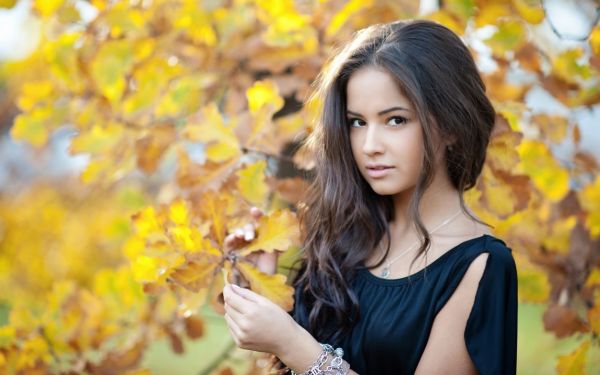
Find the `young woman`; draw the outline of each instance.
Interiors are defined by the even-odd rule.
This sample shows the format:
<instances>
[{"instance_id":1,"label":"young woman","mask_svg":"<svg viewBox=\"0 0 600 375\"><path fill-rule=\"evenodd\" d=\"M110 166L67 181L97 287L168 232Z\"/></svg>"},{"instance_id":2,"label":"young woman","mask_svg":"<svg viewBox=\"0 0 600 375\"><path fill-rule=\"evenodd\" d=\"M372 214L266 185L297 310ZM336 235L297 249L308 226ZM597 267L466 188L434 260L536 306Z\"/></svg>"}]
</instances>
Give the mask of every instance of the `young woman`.
<instances>
[{"instance_id":1,"label":"young woman","mask_svg":"<svg viewBox=\"0 0 600 375\"><path fill-rule=\"evenodd\" d=\"M316 155L316 174L306 206L300 216L304 237L301 266L294 280L295 305L291 315L255 292L228 284L224 289L225 318L232 335L241 348L272 353L295 374L514 374L516 370L517 318L517 273L511 249L467 209L462 193L474 186L483 166L496 115L471 55L458 36L444 26L428 21L400 21L370 26L355 33L353 40L336 54L318 78L314 94L323 100L322 114L307 144ZM270 254L259 256L260 268L273 272L277 260ZM244 232L228 236L228 243L239 242Z\"/></svg>"}]
</instances>

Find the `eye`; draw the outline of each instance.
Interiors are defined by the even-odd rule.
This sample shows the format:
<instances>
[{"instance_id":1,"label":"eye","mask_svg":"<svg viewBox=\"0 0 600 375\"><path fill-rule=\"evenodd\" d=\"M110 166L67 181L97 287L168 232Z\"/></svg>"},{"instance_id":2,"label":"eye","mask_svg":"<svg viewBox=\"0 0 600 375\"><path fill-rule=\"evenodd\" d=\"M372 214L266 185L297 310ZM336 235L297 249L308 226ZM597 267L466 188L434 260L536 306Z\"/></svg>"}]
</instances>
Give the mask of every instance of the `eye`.
<instances>
[{"instance_id":1,"label":"eye","mask_svg":"<svg viewBox=\"0 0 600 375\"><path fill-rule=\"evenodd\" d=\"M352 127L359 127L359 125L355 125L355 121L363 121L357 118L348 118L347 120L348 124Z\"/></svg>"},{"instance_id":2,"label":"eye","mask_svg":"<svg viewBox=\"0 0 600 375\"><path fill-rule=\"evenodd\" d=\"M405 124L409 120L403 117L395 116L389 119L389 122L391 122L393 126L399 126Z\"/></svg>"}]
</instances>

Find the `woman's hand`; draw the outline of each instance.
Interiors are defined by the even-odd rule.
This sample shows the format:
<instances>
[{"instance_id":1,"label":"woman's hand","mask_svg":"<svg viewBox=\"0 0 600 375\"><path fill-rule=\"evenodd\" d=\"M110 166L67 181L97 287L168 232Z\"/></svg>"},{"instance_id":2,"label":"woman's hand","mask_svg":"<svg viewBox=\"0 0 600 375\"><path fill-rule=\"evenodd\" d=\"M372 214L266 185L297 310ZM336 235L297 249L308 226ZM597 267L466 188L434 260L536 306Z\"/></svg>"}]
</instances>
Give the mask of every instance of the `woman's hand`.
<instances>
[{"instance_id":1,"label":"woman's hand","mask_svg":"<svg viewBox=\"0 0 600 375\"><path fill-rule=\"evenodd\" d=\"M226 252L235 251L247 244L255 238L256 230L256 226L259 220L263 215L262 211L256 207L252 207L249 211L254 222L246 224L243 228L239 228L225 237L224 242ZM260 271L271 275L275 273L277 269L277 264L279 253L278 251L268 253L264 251L260 250L246 256L246 258L257 267Z\"/></svg>"},{"instance_id":2,"label":"woman's hand","mask_svg":"<svg viewBox=\"0 0 600 375\"><path fill-rule=\"evenodd\" d=\"M225 314L225 318L230 332L236 343L240 348L279 355L289 345L293 343L299 332L300 327L286 311L268 299L252 291L233 284L226 284L223 290Z\"/></svg>"}]
</instances>

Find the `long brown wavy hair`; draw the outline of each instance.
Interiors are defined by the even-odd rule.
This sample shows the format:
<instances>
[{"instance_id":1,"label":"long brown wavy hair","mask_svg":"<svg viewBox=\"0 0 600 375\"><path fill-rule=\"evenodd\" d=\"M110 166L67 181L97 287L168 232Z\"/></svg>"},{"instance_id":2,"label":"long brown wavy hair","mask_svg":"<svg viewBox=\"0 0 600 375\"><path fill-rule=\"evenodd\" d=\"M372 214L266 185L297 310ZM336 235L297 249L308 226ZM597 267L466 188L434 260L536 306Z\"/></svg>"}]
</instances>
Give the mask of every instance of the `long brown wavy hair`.
<instances>
[{"instance_id":1,"label":"long brown wavy hair","mask_svg":"<svg viewBox=\"0 0 600 375\"><path fill-rule=\"evenodd\" d=\"M390 232L388 223L395 218L392 197L377 195L361 175L352 154L346 112L346 87L352 73L365 66L382 68L393 76L400 90L412 102L422 127L424 142L423 166L410 203L410 215L422 243L410 266L430 247L430 237L419 214L419 204L424 192L431 183L434 175L434 149L432 135L436 129L443 138L455 140L451 148L445 151L445 166L453 186L461 193L473 187L482 169L496 113L485 93L485 87L470 52L457 35L439 23L423 20L410 20L373 25L355 32L350 42L337 48L315 81L309 101L317 99L321 102L320 115L304 145L315 159L314 177L299 216L304 240L300 259L301 265L294 279L296 304L292 313L295 320L321 342L335 343L352 328L359 317L358 298L350 287L355 274L385 235L387 239L386 258L390 248ZM459 193L462 210L473 219L482 223L466 209L463 197ZM373 268L384 262L384 256Z\"/></svg>"}]
</instances>

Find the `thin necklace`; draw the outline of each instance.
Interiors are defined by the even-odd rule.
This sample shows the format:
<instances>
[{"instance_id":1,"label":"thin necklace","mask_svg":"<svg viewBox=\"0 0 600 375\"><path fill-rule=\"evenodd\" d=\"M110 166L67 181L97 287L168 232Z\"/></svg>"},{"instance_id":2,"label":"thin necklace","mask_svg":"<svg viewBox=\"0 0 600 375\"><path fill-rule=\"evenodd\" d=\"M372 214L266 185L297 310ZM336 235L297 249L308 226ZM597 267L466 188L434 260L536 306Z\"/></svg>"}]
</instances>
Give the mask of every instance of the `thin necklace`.
<instances>
[{"instance_id":1,"label":"thin necklace","mask_svg":"<svg viewBox=\"0 0 600 375\"><path fill-rule=\"evenodd\" d=\"M391 272L390 268L392 264L413 249L418 243L416 240L410 247L394 258L386 263L381 273L381 277L386 279L389 278ZM461 210L459 210L451 217L447 219L441 224L439 225L428 233L432 234L436 231L442 227L447 224L460 214Z\"/></svg>"}]
</instances>

